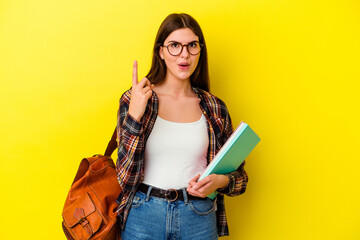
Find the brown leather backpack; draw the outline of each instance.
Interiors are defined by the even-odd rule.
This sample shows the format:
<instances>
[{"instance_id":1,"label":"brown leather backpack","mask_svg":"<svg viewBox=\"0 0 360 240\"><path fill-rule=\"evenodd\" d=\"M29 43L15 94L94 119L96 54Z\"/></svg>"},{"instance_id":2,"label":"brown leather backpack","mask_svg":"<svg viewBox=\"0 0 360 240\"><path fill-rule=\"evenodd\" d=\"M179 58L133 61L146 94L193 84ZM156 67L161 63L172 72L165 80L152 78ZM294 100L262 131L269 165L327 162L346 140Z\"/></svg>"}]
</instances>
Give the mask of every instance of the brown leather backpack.
<instances>
[{"instance_id":1,"label":"brown leather backpack","mask_svg":"<svg viewBox=\"0 0 360 240\"><path fill-rule=\"evenodd\" d=\"M78 171L68 194L63 210L62 215L63 219L62 226L67 239L76 240L101 240L111 240L120 239L120 231L117 224L116 211L118 205L116 201L121 191L120 185L117 180L117 176L115 166L111 156L112 152L116 149L117 145L116 140L116 128L108 145L104 155L97 154L92 157L82 159Z\"/></svg>"}]
</instances>

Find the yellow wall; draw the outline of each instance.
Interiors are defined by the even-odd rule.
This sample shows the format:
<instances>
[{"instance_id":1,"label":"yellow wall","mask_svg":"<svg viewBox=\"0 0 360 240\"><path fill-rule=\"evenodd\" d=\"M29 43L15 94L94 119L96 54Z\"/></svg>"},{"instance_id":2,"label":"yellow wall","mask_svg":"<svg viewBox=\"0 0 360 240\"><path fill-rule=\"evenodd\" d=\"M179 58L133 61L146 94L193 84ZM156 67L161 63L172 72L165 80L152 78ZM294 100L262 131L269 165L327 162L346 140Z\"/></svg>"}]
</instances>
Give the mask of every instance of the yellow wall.
<instances>
[{"instance_id":1,"label":"yellow wall","mask_svg":"<svg viewBox=\"0 0 360 240\"><path fill-rule=\"evenodd\" d=\"M0 30L1 166L0 171L1 209L0 230L2 239L65 239L61 226L61 212L69 188L81 159L96 153L102 153L114 128L119 97L131 84L132 61L137 58L139 65L139 76L145 76L150 65L151 50L157 29L164 18L171 12L186 12L194 16L202 26L208 45L212 92L227 102L235 126L242 120L249 123L262 139L255 151L248 157L246 169L249 175L248 191L243 196L226 199L231 235L228 239L262 240L267 239L360 239L360 200L359 107L360 3L356 0L303 0L285 1L281 0L175 1L127 1L109 0L95 1L1 0L0 5Z\"/></svg>"}]
</instances>

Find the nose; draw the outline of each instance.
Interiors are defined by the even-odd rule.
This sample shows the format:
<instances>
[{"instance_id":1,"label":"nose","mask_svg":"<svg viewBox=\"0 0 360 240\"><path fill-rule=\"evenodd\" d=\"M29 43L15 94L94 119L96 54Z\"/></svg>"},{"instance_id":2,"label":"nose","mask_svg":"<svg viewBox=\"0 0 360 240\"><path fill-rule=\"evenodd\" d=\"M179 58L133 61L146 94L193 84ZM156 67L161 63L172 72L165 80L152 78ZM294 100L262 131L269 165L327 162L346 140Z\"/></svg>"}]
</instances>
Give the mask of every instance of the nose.
<instances>
[{"instance_id":1,"label":"nose","mask_svg":"<svg viewBox=\"0 0 360 240\"><path fill-rule=\"evenodd\" d=\"M190 55L190 54L187 48L189 47L186 45L184 45L181 54L180 52L180 56L184 57L185 58L189 57Z\"/></svg>"}]
</instances>

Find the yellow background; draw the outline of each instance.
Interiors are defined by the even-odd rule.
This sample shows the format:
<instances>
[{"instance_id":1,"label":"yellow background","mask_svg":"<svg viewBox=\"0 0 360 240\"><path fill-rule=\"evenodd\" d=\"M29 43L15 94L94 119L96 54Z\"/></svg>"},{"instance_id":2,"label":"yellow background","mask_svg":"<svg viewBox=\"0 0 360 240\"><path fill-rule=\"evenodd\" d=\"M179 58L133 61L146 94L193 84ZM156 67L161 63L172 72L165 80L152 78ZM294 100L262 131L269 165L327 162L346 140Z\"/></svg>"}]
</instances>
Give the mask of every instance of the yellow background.
<instances>
[{"instance_id":1,"label":"yellow background","mask_svg":"<svg viewBox=\"0 0 360 240\"><path fill-rule=\"evenodd\" d=\"M68 191L82 158L103 152L116 123L116 113L120 96L131 84L132 63L135 58L139 63L139 77L143 77L150 67L151 51L157 30L164 17L173 12L186 12L195 17L201 25L207 41L212 92L227 103L235 126L243 119L259 134L262 140L248 158L246 169L249 175L248 189L244 195L234 198L226 198L227 210L231 236L223 239L261 240L266 239L360 239L360 203L359 105L360 5L358 0L303 0L179 1L144 1L2 0L0 4L0 30L1 166L0 170L1 210L0 228L1 239L65 239L61 226L61 212Z\"/></svg>"}]
</instances>

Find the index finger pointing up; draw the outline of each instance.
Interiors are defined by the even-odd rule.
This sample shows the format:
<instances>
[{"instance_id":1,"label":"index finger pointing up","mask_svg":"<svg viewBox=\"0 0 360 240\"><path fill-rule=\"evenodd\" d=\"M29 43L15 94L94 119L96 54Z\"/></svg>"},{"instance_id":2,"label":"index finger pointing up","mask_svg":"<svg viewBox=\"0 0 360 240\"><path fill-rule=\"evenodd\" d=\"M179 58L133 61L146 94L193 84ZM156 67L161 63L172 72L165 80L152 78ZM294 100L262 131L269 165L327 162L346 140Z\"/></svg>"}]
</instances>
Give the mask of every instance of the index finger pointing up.
<instances>
[{"instance_id":1,"label":"index finger pointing up","mask_svg":"<svg viewBox=\"0 0 360 240\"><path fill-rule=\"evenodd\" d=\"M135 60L134 59L133 68L132 80L132 84L133 86L137 85L138 81L137 65L137 61Z\"/></svg>"}]
</instances>

